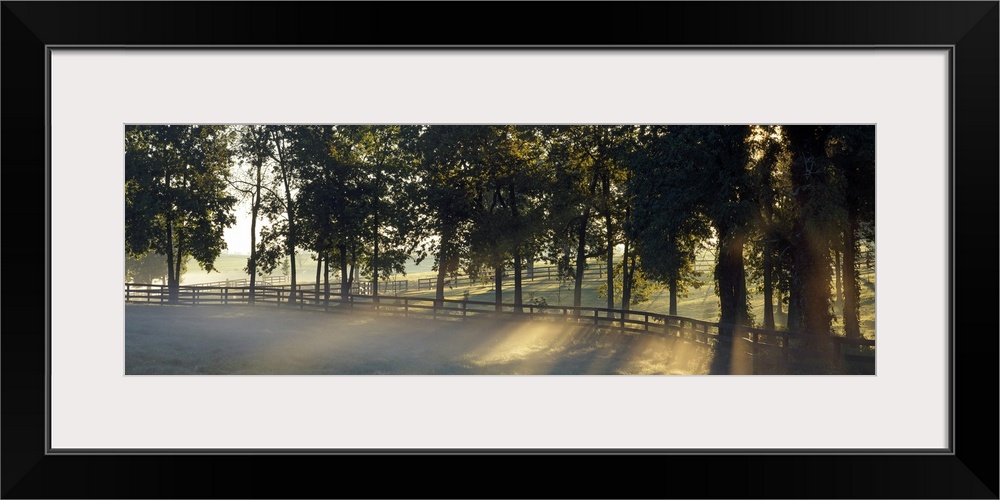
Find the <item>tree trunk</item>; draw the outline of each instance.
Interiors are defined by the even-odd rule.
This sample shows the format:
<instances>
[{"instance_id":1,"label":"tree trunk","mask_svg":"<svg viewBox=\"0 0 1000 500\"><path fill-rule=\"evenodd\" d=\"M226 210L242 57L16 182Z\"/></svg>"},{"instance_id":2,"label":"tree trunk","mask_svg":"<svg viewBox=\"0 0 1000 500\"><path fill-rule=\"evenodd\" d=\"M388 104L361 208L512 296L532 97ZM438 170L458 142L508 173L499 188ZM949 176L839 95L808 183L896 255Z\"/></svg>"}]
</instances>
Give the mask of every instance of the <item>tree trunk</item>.
<instances>
[{"instance_id":1,"label":"tree trunk","mask_svg":"<svg viewBox=\"0 0 1000 500\"><path fill-rule=\"evenodd\" d=\"M352 244L350 255L350 263L351 285L352 290L353 288L353 284L360 281L359 272L360 267L358 263L357 252L357 247L356 242Z\"/></svg>"},{"instance_id":2,"label":"tree trunk","mask_svg":"<svg viewBox=\"0 0 1000 500\"><path fill-rule=\"evenodd\" d=\"M288 209L289 225L289 231L287 249L290 259L290 289L289 302L293 304L296 300L295 298L296 286L296 263L295 240L295 234L294 223L291 218L293 218L292 209Z\"/></svg>"},{"instance_id":3,"label":"tree trunk","mask_svg":"<svg viewBox=\"0 0 1000 500\"><path fill-rule=\"evenodd\" d=\"M774 274L774 246L775 230L773 217L774 193L771 169L767 168L763 183L766 191L761 207L764 220L763 258L762 258L764 314L763 323L764 329L775 330L774 305L774 288L773 284ZM779 296L778 306L780 311L780 294Z\"/></svg>"},{"instance_id":4,"label":"tree trunk","mask_svg":"<svg viewBox=\"0 0 1000 500\"><path fill-rule=\"evenodd\" d=\"M825 146L829 131L827 127L810 125L806 126L789 126L786 130L793 158L790 168L790 175L795 195L795 202L799 215L793 223L791 247L793 264L790 297L789 324L797 324L797 330L812 335L826 337L830 333L832 322L830 311L830 236L821 216L824 206L821 200L813 199L813 193L826 182L822 175L817 175L817 169L821 174L826 155ZM826 348L827 341L815 342L817 347ZM791 310L794 306L796 318L792 319Z\"/></svg>"},{"instance_id":5,"label":"tree trunk","mask_svg":"<svg viewBox=\"0 0 1000 500\"><path fill-rule=\"evenodd\" d=\"M288 232L286 240L286 251L290 259L290 288L289 303L295 303L296 299L296 266L297 268L296 255L297 236L295 224L293 200L291 194L289 166L286 164L283 143L283 137L278 137L276 141L278 153L278 160L284 186L286 211L288 222Z\"/></svg>"},{"instance_id":6,"label":"tree trunk","mask_svg":"<svg viewBox=\"0 0 1000 500\"><path fill-rule=\"evenodd\" d=\"M720 230L719 243L719 261L716 267L716 276L719 288L720 308L720 336L733 337L733 326L738 325L746 325L748 321L747 311L745 277L743 258L743 247L746 239L741 236L724 233Z\"/></svg>"},{"instance_id":7,"label":"tree trunk","mask_svg":"<svg viewBox=\"0 0 1000 500\"><path fill-rule=\"evenodd\" d=\"M250 305L255 305L255 297L257 266L256 231L256 224L259 210L262 179L261 171L262 167L261 163L257 162L256 167L255 190L251 195L252 199L251 216L251 226L250 230L251 238L250 256L248 266L250 285Z\"/></svg>"},{"instance_id":8,"label":"tree trunk","mask_svg":"<svg viewBox=\"0 0 1000 500\"><path fill-rule=\"evenodd\" d=\"M858 223L858 217L857 210L849 207L848 212L849 227L844 233L844 254L843 265L844 273L844 298L843 311L845 334L848 338L855 339L860 338L859 311L859 293L858 274L856 268L856 234Z\"/></svg>"},{"instance_id":9,"label":"tree trunk","mask_svg":"<svg viewBox=\"0 0 1000 500\"><path fill-rule=\"evenodd\" d=\"M802 328L801 323L801 317L798 294L789 291L788 298L788 304L786 324L786 329L790 331L797 332L801 331Z\"/></svg>"},{"instance_id":10,"label":"tree trunk","mask_svg":"<svg viewBox=\"0 0 1000 500\"><path fill-rule=\"evenodd\" d=\"M769 238L764 241L763 258L763 289L764 311L763 325L764 329L771 330L775 330L773 292L773 252L772 245ZM780 298L779 300L779 308L780 306Z\"/></svg>"},{"instance_id":11,"label":"tree trunk","mask_svg":"<svg viewBox=\"0 0 1000 500\"><path fill-rule=\"evenodd\" d=\"M521 242L516 240L513 255L514 289L514 312L518 314L523 313L522 277L521 270L523 257L520 246ZM511 210L514 227L518 227L520 214L518 210L516 193L513 187L510 187Z\"/></svg>"},{"instance_id":12,"label":"tree trunk","mask_svg":"<svg viewBox=\"0 0 1000 500\"><path fill-rule=\"evenodd\" d=\"M454 229L449 226L445 225L442 230L440 246L438 256L438 271L435 289L435 308L443 307L444 302L444 287L447 274L451 264L451 258L452 248L451 237L453 239Z\"/></svg>"},{"instance_id":13,"label":"tree trunk","mask_svg":"<svg viewBox=\"0 0 1000 500\"><path fill-rule=\"evenodd\" d=\"M711 374L729 374L731 369L732 352L736 329L740 326L745 326L748 322L746 296L746 285L743 258L743 247L745 243L745 237L727 232L725 228L717 228L719 235L719 259L715 270L720 302L720 312L719 337L710 371Z\"/></svg>"},{"instance_id":14,"label":"tree trunk","mask_svg":"<svg viewBox=\"0 0 1000 500\"><path fill-rule=\"evenodd\" d=\"M586 263L586 229L588 222L590 209L586 208L583 217L581 220L578 229L578 240L574 281L574 289L573 304L574 308L581 308L582 298L582 285ZM579 310L577 309L574 314L579 314Z\"/></svg>"},{"instance_id":15,"label":"tree trunk","mask_svg":"<svg viewBox=\"0 0 1000 500\"><path fill-rule=\"evenodd\" d=\"M376 209L374 216L374 223L375 227L374 236L373 253L372 270L373 268L372 287L372 291L373 301L376 305L379 301L379 294L378 290L379 282L379 230L378 213Z\"/></svg>"},{"instance_id":16,"label":"tree trunk","mask_svg":"<svg viewBox=\"0 0 1000 500\"><path fill-rule=\"evenodd\" d=\"M324 261L323 254L318 252L317 255L317 264L315 282L314 288L317 301L320 295L320 287L322 282L321 275Z\"/></svg>"},{"instance_id":17,"label":"tree trunk","mask_svg":"<svg viewBox=\"0 0 1000 500\"><path fill-rule=\"evenodd\" d=\"M624 245L623 260L623 268L622 272L623 286L622 294L621 309L626 311L630 310L630 306L632 283L632 276L634 272L634 262L630 262L631 257L630 254L630 246L628 241L625 241Z\"/></svg>"},{"instance_id":18,"label":"tree trunk","mask_svg":"<svg viewBox=\"0 0 1000 500\"><path fill-rule=\"evenodd\" d=\"M350 278L347 284L348 295L350 294L353 288L353 284L358 281L357 272L358 274L357 256L356 252L357 246L352 244L350 255L350 266L349 272Z\"/></svg>"},{"instance_id":19,"label":"tree trunk","mask_svg":"<svg viewBox=\"0 0 1000 500\"><path fill-rule=\"evenodd\" d=\"M842 270L841 253L838 248L834 253L835 258L834 262L835 278L835 295L834 299L837 304L843 304L843 281ZM847 241L848 237L847 232L851 230L849 228L844 235L844 240Z\"/></svg>"},{"instance_id":20,"label":"tree trunk","mask_svg":"<svg viewBox=\"0 0 1000 500\"><path fill-rule=\"evenodd\" d=\"M678 283L678 279L676 273L673 273L669 279L669 315L673 316L677 316L677 303Z\"/></svg>"},{"instance_id":21,"label":"tree trunk","mask_svg":"<svg viewBox=\"0 0 1000 500\"><path fill-rule=\"evenodd\" d=\"M736 328L747 323L745 276L743 261L743 248L745 237L729 234L719 229L719 260L716 266L716 277L719 288L720 314L719 336L710 370L710 374L727 374L731 372L732 353Z\"/></svg>"},{"instance_id":22,"label":"tree trunk","mask_svg":"<svg viewBox=\"0 0 1000 500\"><path fill-rule=\"evenodd\" d=\"M329 262L329 254L325 254L323 259L324 297L324 305L328 307L330 295Z\"/></svg>"},{"instance_id":23,"label":"tree trunk","mask_svg":"<svg viewBox=\"0 0 1000 500\"><path fill-rule=\"evenodd\" d=\"M494 275L495 283L495 312L502 312L502 286L503 268L502 263L495 265Z\"/></svg>"},{"instance_id":24,"label":"tree trunk","mask_svg":"<svg viewBox=\"0 0 1000 500\"><path fill-rule=\"evenodd\" d=\"M577 232L578 240L576 263L574 289L574 308L581 308L582 298L582 284L586 263L586 235L587 227L589 223L592 209L589 200L585 200L586 205L583 212ZM598 176L595 172L591 179L589 189L590 199L595 195L598 178ZM573 314L579 315L580 311L576 309Z\"/></svg>"},{"instance_id":25,"label":"tree trunk","mask_svg":"<svg viewBox=\"0 0 1000 500\"><path fill-rule=\"evenodd\" d=\"M523 313L522 300L522 278L521 273L522 257L520 249L516 249L514 252L514 264L513 262L514 270L514 313Z\"/></svg>"},{"instance_id":26,"label":"tree trunk","mask_svg":"<svg viewBox=\"0 0 1000 500\"><path fill-rule=\"evenodd\" d=\"M797 307L797 316L798 329L804 333L821 336L829 335L832 321L829 309L830 299L830 270L829 254L826 239L810 231L803 223L799 229L801 236L794 246L793 250L794 266L791 294Z\"/></svg>"},{"instance_id":27,"label":"tree trunk","mask_svg":"<svg viewBox=\"0 0 1000 500\"><path fill-rule=\"evenodd\" d=\"M610 181L609 177L606 173L602 178L604 199L605 205L605 215L607 246L607 306L609 310L606 315L611 319L615 314L610 310L614 309L614 266L613 262L614 246L612 219L610 203Z\"/></svg>"},{"instance_id":28,"label":"tree trunk","mask_svg":"<svg viewBox=\"0 0 1000 500\"><path fill-rule=\"evenodd\" d=\"M178 299L178 288L179 284L178 275L175 271L174 264L174 250L172 224L172 218L168 215L166 224L167 236L166 254L167 260L167 271L168 303L176 303Z\"/></svg>"},{"instance_id":29,"label":"tree trunk","mask_svg":"<svg viewBox=\"0 0 1000 500\"><path fill-rule=\"evenodd\" d=\"M177 302L179 299L179 294L180 276L184 258L182 234L178 233L177 236L177 246L175 252L175 286L171 296L172 302Z\"/></svg>"},{"instance_id":30,"label":"tree trunk","mask_svg":"<svg viewBox=\"0 0 1000 500\"><path fill-rule=\"evenodd\" d=\"M340 265L341 285L340 293L342 301L346 302L348 300L350 279L348 272L348 258L346 244L340 244L338 247L340 255Z\"/></svg>"}]
</instances>

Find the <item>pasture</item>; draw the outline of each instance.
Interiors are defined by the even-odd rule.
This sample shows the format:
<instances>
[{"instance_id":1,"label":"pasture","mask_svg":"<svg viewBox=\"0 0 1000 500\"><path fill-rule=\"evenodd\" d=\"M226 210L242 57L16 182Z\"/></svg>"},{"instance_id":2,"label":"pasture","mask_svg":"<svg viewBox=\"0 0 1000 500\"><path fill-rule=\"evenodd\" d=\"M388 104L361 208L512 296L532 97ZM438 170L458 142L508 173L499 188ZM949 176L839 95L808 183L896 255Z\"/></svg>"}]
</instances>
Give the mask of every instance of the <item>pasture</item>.
<instances>
[{"instance_id":1,"label":"pasture","mask_svg":"<svg viewBox=\"0 0 1000 500\"><path fill-rule=\"evenodd\" d=\"M263 306L169 306L125 304L125 371L127 375L286 375L530 375L707 374L712 353L710 347L659 335L646 335L572 324L478 318L459 322L390 317L359 313L328 314Z\"/></svg>"}]
</instances>

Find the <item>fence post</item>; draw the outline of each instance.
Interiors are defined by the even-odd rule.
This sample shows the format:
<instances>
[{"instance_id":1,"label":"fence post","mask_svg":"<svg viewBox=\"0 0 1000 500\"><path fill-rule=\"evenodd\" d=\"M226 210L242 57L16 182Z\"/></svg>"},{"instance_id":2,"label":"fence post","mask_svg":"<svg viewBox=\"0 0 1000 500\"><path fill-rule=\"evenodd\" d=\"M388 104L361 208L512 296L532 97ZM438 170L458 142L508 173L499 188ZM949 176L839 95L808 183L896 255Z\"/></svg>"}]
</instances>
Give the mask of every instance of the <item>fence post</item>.
<instances>
[{"instance_id":1,"label":"fence post","mask_svg":"<svg viewBox=\"0 0 1000 500\"><path fill-rule=\"evenodd\" d=\"M595 327L598 326L599 312L599 311L595 309L594 313L594 317Z\"/></svg>"},{"instance_id":2,"label":"fence post","mask_svg":"<svg viewBox=\"0 0 1000 500\"><path fill-rule=\"evenodd\" d=\"M404 318L408 317L408 299L404 297Z\"/></svg>"},{"instance_id":3,"label":"fence post","mask_svg":"<svg viewBox=\"0 0 1000 500\"><path fill-rule=\"evenodd\" d=\"M464 300L462 303L462 311L463 319L466 318L467 314L467 304Z\"/></svg>"},{"instance_id":4,"label":"fence post","mask_svg":"<svg viewBox=\"0 0 1000 500\"><path fill-rule=\"evenodd\" d=\"M760 334L756 332L751 332L752 346L752 374L756 375L758 372L757 362L758 356L758 347L760 338Z\"/></svg>"},{"instance_id":5,"label":"fence post","mask_svg":"<svg viewBox=\"0 0 1000 500\"><path fill-rule=\"evenodd\" d=\"M644 316L644 331L648 331L649 329L649 315L647 312Z\"/></svg>"}]
</instances>

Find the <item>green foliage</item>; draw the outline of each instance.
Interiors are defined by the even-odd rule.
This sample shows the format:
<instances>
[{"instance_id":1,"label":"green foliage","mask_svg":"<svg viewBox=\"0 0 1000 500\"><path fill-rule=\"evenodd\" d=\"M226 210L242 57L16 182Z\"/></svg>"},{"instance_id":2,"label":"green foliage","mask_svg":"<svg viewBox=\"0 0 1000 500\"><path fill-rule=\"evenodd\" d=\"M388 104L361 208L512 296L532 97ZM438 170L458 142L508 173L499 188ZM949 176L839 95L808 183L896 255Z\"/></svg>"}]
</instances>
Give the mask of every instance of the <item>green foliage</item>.
<instances>
[{"instance_id":1,"label":"green foliage","mask_svg":"<svg viewBox=\"0 0 1000 500\"><path fill-rule=\"evenodd\" d=\"M542 296L538 296L533 292L529 292L529 298L528 303L534 305L547 306L548 304L546 298Z\"/></svg>"},{"instance_id":2,"label":"green foliage","mask_svg":"<svg viewBox=\"0 0 1000 500\"><path fill-rule=\"evenodd\" d=\"M166 256L151 251L146 254L138 257L126 256L126 282L146 284L150 284L159 279L161 283L166 283L167 270ZM187 261L182 263L181 273L182 277L187 270Z\"/></svg>"},{"instance_id":3,"label":"green foliage","mask_svg":"<svg viewBox=\"0 0 1000 500\"><path fill-rule=\"evenodd\" d=\"M637 258L632 277L632 287L629 301L631 305L637 305L649 301L652 296L664 289L664 285L660 282L648 278L641 263ZM615 297L622 297L623 285L623 261L620 261L614 265L614 289ZM598 296L603 298L607 296L607 283L602 283L597 290Z\"/></svg>"},{"instance_id":4,"label":"green foliage","mask_svg":"<svg viewBox=\"0 0 1000 500\"><path fill-rule=\"evenodd\" d=\"M191 256L206 270L213 271L213 262L226 247L222 232L236 221L231 211L237 199L226 191L230 162L230 133L225 126L126 126L125 175L125 230L126 252L135 257L144 255L150 251L172 257L168 272L177 279L179 269L174 259Z\"/></svg>"},{"instance_id":5,"label":"green foliage","mask_svg":"<svg viewBox=\"0 0 1000 500\"><path fill-rule=\"evenodd\" d=\"M774 298L791 295L794 308L826 309L830 250L874 248L874 127L868 126L487 125L129 126L125 135L126 252L135 258L158 252L174 266L192 257L208 270L225 245L221 232L233 222L232 211L238 197L244 199L260 224L251 267L264 275L278 268L295 274L295 262L288 259L298 248L367 277L405 274L407 259L432 257L443 278L462 271L485 282L494 280L493 270L541 258L557 264L560 278L579 278L587 262L615 260L615 245L624 245L627 259L617 259L612 285L604 284L601 296L610 299L630 291L631 304L643 303L663 285L680 294L714 279L726 321L743 321L749 290L773 289ZM718 260L711 279L695 271L696 254L711 246ZM243 162L231 169L231 154ZM578 300L580 283L574 283L574 300Z\"/></svg>"},{"instance_id":6,"label":"green foliage","mask_svg":"<svg viewBox=\"0 0 1000 500\"><path fill-rule=\"evenodd\" d=\"M643 272L651 278L666 283L676 279L678 292L682 293L692 286L696 287L701 283L699 273L694 271L695 256L702 243L712 236L708 219L699 208L703 198L702 167L695 161L691 151L692 131L685 128L676 129L665 127L643 127L638 137L639 146L632 155L630 161L634 174L628 187L632 196L633 220L637 250L643 262Z\"/></svg>"}]
</instances>

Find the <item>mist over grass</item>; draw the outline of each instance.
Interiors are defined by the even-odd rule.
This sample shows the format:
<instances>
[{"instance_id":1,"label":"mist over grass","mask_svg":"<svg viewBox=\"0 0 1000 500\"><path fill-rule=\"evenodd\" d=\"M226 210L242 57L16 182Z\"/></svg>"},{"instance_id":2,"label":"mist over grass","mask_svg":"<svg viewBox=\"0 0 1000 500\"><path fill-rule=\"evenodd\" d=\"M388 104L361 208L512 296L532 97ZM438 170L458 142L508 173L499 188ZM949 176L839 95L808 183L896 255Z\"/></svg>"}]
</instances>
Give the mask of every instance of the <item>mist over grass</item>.
<instances>
[{"instance_id":1,"label":"mist over grass","mask_svg":"<svg viewBox=\"0 0 1000 500\"><path fill-rule=\"evenodd\" d=\"M621 332L559 322L498 320L477 318L462 322L440 321L359 314L327 314L270 307L176 306L129 305L125 306L125 374L130 375L199 375L222 374L247 375L540 375L707 374L712 350L705 346L656 335Z\"/></svg>"}]
</instances>

